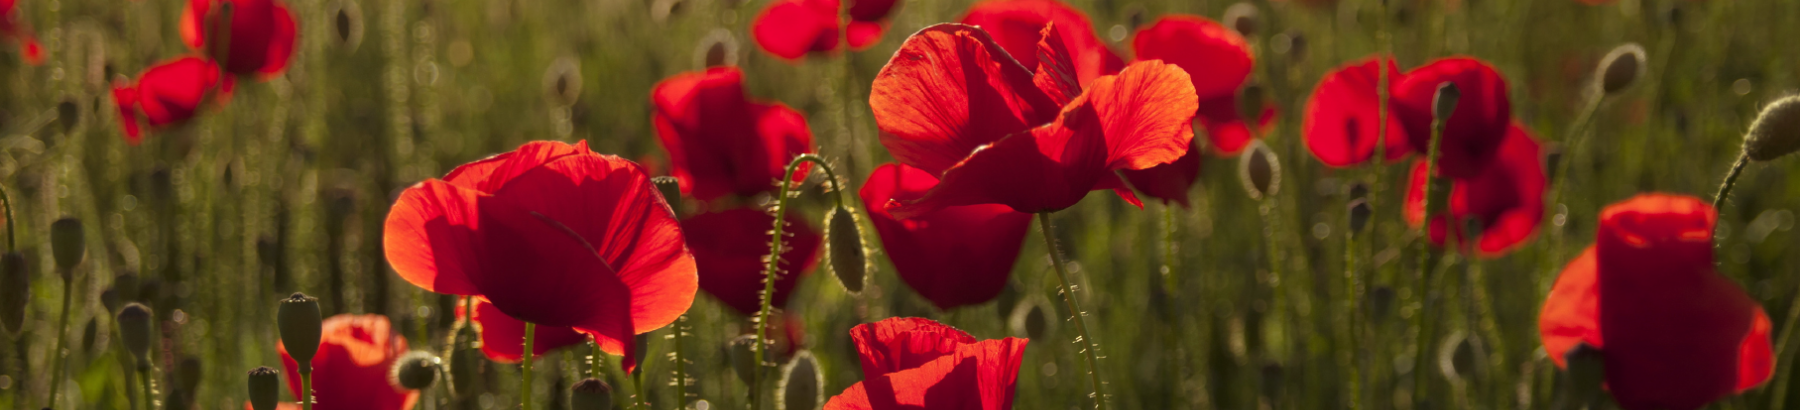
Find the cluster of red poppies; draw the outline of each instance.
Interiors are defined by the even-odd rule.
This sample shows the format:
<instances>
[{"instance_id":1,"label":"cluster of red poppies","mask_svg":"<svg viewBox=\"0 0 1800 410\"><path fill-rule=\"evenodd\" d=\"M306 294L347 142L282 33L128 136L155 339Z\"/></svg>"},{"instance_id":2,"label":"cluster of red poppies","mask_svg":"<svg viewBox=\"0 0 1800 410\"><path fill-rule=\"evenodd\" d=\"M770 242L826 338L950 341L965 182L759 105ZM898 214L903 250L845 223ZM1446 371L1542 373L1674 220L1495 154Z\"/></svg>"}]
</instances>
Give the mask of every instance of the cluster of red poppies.
<instances>
[{"instance_id":1,"label":"cluster of red poppies","mask_svg":"<svg viewBox=\"0 0 1800 410\"><path fill-rule=\"evenodd\" d=\"M282 73L295 49L297 28L293 14L286 5L276 0L189 0L179 23L180 36L195 54L162 61L146 69L133 81L115 81L112 94L127 141L134 145L142 141L145 125L151 130L165 129L185 123L200 113L209 104L220 106L229 101L237 76L261 81ZM4 0L8 6L14 0Z\"/></svg>"}]
</instances>

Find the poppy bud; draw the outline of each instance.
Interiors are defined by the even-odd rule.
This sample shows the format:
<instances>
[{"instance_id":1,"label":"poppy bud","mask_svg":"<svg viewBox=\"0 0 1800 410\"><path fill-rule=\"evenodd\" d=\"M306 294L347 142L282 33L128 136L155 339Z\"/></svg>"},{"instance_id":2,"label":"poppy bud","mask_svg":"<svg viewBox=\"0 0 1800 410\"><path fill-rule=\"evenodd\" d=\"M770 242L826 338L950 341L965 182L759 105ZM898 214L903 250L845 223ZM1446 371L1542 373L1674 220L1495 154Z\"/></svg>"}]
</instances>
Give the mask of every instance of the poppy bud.
<instances>
[{"instance_id":1,"label":"poppy bud","mask_svg":"<svg viewBox=\"0 0 1800 410\"><path fill-rule=\"evenodd\" d=\"M560 107L567 107L573 105L580 97L582 90L582 77L578 61L571 57L563 57L557 59L550 65L545 74L544 80L545 93L550 101Z\"/></svg>"},{"instance_id":2,"label":"poppy bud","mask_svg":"<svg viewBox=\"0 0 1800 410\"><path fill-rule=\"evenodd\" d=\"M278 325L281 341L293 359L297 362L298 372L303 375L311 374L311 361L316 353L320 343L322 328L322 316L317 299L298 292L281 301L278 312Z\"/></svg>"},{"instance_id":3,"label":"poppy bud","mask_svg":"<svg viewBox=\"0 0 1800 410\"><path fill-rule=\"evenodd\" d=\"M701 67L708 68L734 65L738 58L739 43L728 29L718 28L710 32L706 38L702 40L696 52Z\"/></svg>"},{"instance_id":4,"label":"poppy bud","mask_svg":"<svg viewBox=\"0 0 1800 410\"><path fill-rule=\"evenodd\" d=\"M1459 331L1448 336L1440 348L1438 363L1440 370L1447 379L1455 380L1468 381L1480 373L1477 369L1481 350L1478 339L1470 338L1467 333Z\"/></svg>"},{"instance_id":5,"label":"poppy bud","mask_svg":"<svg viewBox=\"0 0 1800 410\"><path fill-rule=\"evenodd\" d=\"M422 351L412 351L398 359L390 372L390 383L409 390L425 390L436 382L440 366L440 359L428 352Z\"/></svg>"},{"instance_id":6,"label":"poppy bud","mask_svg":"<svg viewBox=\"0 0 1800 410\"><path fill-rule=\"evenodd\" d=\"M1434 118L1443 123L1447 123L1454 111L1460 98L1460 92L1455 83L1447 81L1439 84L1433 102L1433 112Z\"/></svg>"},{"instance_id":7,"label":"poppy bud","mask_svg":"<svg viewBox=\"0 0 1800 410\"><path fill-rule=\"evenodd\" d=\"M1043 306L1033 299L1027 299L1014 309L1014 313L1009 323L1015 333L1030 339L1042 339L1048 331L1049 324L1048 315Z\"/></svg>"},{"instance_id":8,"label":"poppy bud","mask_svg":"<svg viewBox=\"0 0 1800 410\"><path fill-rule=\"evenodd\" d=\"M1349 228L1351 234L1357 234L1363 232L1366 227L1372 215L1372 210L1365 199L1361 198L1350 201L1348 205Z\"/></svg>"},{"instance_id":9,"label":"poppy bud","mask_svg":"<svg viewBox=\"0 0 1800 410\"><path fill-rule=\"evenodd\" d=\"M121 339L126 348L137 358L140 367L147 366L149 359L149 352L151 341L151 326L153 318L153 314L150 309L139 303L131 303L122 308L117 315L116 319Z\"/></svg>"},{"instance_id":10,"label":"poppy bud","mask_svg":"<svg viewBox=\"0 0 1800 410\"><path fill-rule=\"evenodd\" d=\"M80 121L80 108L78 104L72 100L66 98L57 104L58 117L57 119L63 133L70 133Z\"/></svg>"},{"instance_id":11,"label":"poppy bud","mask_svg":"<svg viewBox=\"0 0 1800 410\"><path fill-rule=\"evenodd\" d=\"M832 211L828 221L826 230L828 253L832 269L840 283L850 294L859 294L864 288L867 266L864 244L862 240L854 212L840 205Z\"/></svg>"},{"instance_id":12,"label":"poppy bud","mask_svg":"<svg viewBox=\"0 0 1800 410\"><path fill-rule=\"evenodd\" d=\"M349 51L355 50L359 44L363 35L364 27L360 7L356 1L338 1L333 3L329 12L332 17L332 35L331 39L334 44Z\"/></svg>"},{"instance_id":13,"label":"poppy bud","mask_svg":"<svg viewBox=\"0 0 1800 410\"><path fill-rule=\"evenodd\" d=\"M1646 51L1639 45L1635 43L1628 43L1612 49L1601 61L1598 67L1599 72L1595 75L1599 78L1598 84L1601 92L1607 95L1616 94L1634 84L1637 79L1642 77L1645 69Z\"/></svg>"},{"instance_id":14,"label":"poppy bud","mask_svg":"<svg viewBox=\"0 0 1800 410\"><path fill-rule=\"evenodd\" d=\"M449 371L451 392L458 397L471 398L478 396L483 385L480 381L482 374L482 367L486 362L479 349L460 342L456 346L463 346L456 349L450 359ZM462 336L463 331L459 331L458 340L469 340ZM472 335L474 331L465 329Z\"/></svg>"},{"instance_id":15,"label":"poppy bud","mask_svg":"<svg viewBox=\"0 0 1800 410\"><path fill-rule=\"evenodd\" d=\"M85 245L82 224L77 218L62 218L52 223L50 235L53 254L57 269L65 274L65 281L69 272L73 270L81 261L85 253Z\"/></svg>"},{"instance_id":16,"label":"poppy bud","mask_svg":"<svg viewBox=\"0 0 1800 410\"><path fill-rule=\"evenodd\" d=\"M1253 37L1259 27L1259 11L1254 4L1246 2L1239 2L1228 7L1224 13L1222 21L1244 37Z\"/></svg>"},{"instance_id":17,"label":"poppy bud","mask_svg":"<svg viewBox=\"0 0 1800 410\"><path fill-rule=\"evenodd\" d=\"M1770 161L1800 150L1800 96L1791 96L1776 101L1764 108L1750 127L1747 138L1743 146L1744 155L1751 160L1760 161Z\"/></svg>"},{"instance_id":18,"label":"poppy bud","mask_svg":"<svg viewBox=\"0 0 1800 410\"><path fill-rule=\"evenodd\" d=\"M10 333L19 331L22 325L31 294L30 289L30 275L23 254L16 252L10 252L0 255L0 325L4 325L5 330Z\"/></svg>"},{"instance_id":19,"label":"poppy bud","mask_svg":"<svg viewBox=\"0 0 1800 410\"><path fill-rule=\"evenodd\" d=\"M92 352L93 350L97 335L97 318L90 318L84 328L81 344L81 351L88 352Z\"/></svg>"},{"instance_id":20,"label":"poppy bud","mask_svg":"<svg viewBox=\"0 0 1800 410\"><path fill-rule=\"evenodd\" d=\"M603 410L612 408L611 394L613 390L605 382L597 378L586 378L573 385L571 395L571 410Z\"/></svg>"},{"instance_id":21,"label":"poppy bud","mask_svg":"<svg viewBox=\"0 0 1800 410\"><path fill-rule=\"evenodd\" d=\"M674 177L670 176L661 176L652 178L652 182L663 197L666 202L678 215L681 208L681 194L678 180Z\"/></svg>"},{"instance_id":22,"label":"poppy bud","mask_svg":"<svg viewBox=\"0 0 1800 410\"><path fill-rule=\"evenodd\" d=\"M1603 352L1585 343L1579 343L1564 355L1567 366L1565 375L1568 382L1568 396L1578 408L1580 404L1591 403L1602 389L1605 378L1604 359Z\"/></svg>"},{"instance_id":23,"label":"poppy bud","mask_svg":"<svg viewBox=\"0 0 1800 410\"><path fill-rule=\"evenodd\" d=\"M816 360L809 351L802 350L794 356L782 370L782 375L777 388L781 395L777 405L777 410L816 410L823 402L823 376Z\"/></svg>"},{"instance_id":24,"label":"poppy bud","mask_svg":"<svg viewBox=\"0 0 1800 410\"><path fill-rule=\"evenodd\" d=\"M1366 199L1368 194L1369 189L1367 184L1361 182L1352 183L1347 191L1347 197L1349 200Z\"/></svg>"},{"instance_id":25,"label":"poppy bud","mask_svg":"<svg viewBox=\"0 0 1800 410\"><path fill-rule=\"evenodd\" d=\"M1241 118L1250 119L1260 118L1263 111L1267 103L1267 93L1265 88L1260 84L1252 82L1245 85L1239 91L1238 108Z\"/></svg>"},{"instance_id":26,"label":"poppy bud","mask_svg":"<svg viewBox=\"0 0 1800 410\"><path fill-rule=\"evenodd\" d=\"M750 383L758 370L758 364L755 359L754 352L755 334L745 334L732 339L728 343L728 354L732 367L741 380Z\"/></svg>"},{"instance_id":27,"label":"poppy bud","mask_svg":"<svg viewBox=\"0 0 1800 410\"><path fill-rule=\"evenodd\" d=\"M1240 159L1239 177L1252 199L1260 200L1274 195L1278 192L1280 185L1280 165L1275 153L1259 141L1251 143L1250 148L1245 150Z\"/></svg>"},{"instance_id":28,"label":"poppy bud","mask_svg":"<svg viewBox=\"0 0 1800 410\"><path fill-rule=\"evenodd\" d=\"M280 387L279 371L270 367L264 366L249 371L248 384L249 400L253 410L276 410L280 396Z\"/></svg>"}]
</instances>

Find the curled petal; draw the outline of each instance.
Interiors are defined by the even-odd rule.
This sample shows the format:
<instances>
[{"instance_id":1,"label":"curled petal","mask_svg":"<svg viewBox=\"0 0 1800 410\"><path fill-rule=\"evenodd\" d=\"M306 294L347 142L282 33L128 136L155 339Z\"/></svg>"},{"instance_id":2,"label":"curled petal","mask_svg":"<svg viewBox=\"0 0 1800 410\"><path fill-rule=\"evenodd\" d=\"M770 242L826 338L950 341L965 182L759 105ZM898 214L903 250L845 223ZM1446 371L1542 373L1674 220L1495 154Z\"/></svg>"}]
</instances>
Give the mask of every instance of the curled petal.
<instances>
[{"instance_id":1,"label":"curled petal","mask_svg":"<svg viewBox=\"0 0 1800 410\"><path fill-rule=\"evenodd\" d=\"M1128 66L1119 75L1102 77L1094 81L1090 89L1070 105L1091 104L1098 115L1106 143L1106 167L1111 170L1129 169L1137 170L1171 162L1186 153L1193 137L1192 123L1198 103L1187 74L1174 65L1141 61Z\"/></svg>"},{"instance_id":2,"label":"curled petal","mask_svg":"<svg viewBox=\"0 0 1800 410\"><path fill-rule=\"evenodd\" d=\"M476 235L480 221L476 207L482 194L475 190L456 186L441 180L432 179L406 189L390 210L384 225L384 252L389 263L400 277L416 286L431 292L463 295L478 294L477 290L469 279L470 273L480 267L479 239Z\"/></svg>"},{"instance_id":3,"label":"curled petal","mask_svg":"<svg viewBox=\"0 0 1800 410\"><path fill-rule=\"evenodd\" d=\"M1069 48L1077 77L1083 88L1099 77L1116 73L1125 66L1122 59L1105 45L1095 33L1089 18L1082 12L1056 0L987 0L973 5L960 23L980 27L992 35L995 41L1027 68L1039 67L1035 51L1043 35L1043 27L1055 22L1064 44Z\"/></svg>"},{"instance_id":4,"label":"curled petal","mask_svg":"<svg viewBox=\"0 0 1800 410\"><path fill-rule=\"evenodd\" d=\"M939 24L919 31L905 42L874 80L869 103L881 134L881 142L899 162L939 175L970 156L977 148L1054 120L1061 107L1033 84L1033 74L993 41L983 29L957 24ZM1030 51L1035 53L1035 41Z\"/></svg>"}]
</instances>

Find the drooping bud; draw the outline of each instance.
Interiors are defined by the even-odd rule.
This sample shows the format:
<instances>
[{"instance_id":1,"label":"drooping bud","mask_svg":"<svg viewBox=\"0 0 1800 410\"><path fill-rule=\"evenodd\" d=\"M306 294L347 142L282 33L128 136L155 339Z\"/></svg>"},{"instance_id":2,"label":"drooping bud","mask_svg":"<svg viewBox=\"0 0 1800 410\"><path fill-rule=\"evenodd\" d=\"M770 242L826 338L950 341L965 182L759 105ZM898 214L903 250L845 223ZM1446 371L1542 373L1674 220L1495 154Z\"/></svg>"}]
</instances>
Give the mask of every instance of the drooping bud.
<instances>
[{"instance_id":1,"label":"drooping bud","mask_svg":"<svg viewBox=\"0 0 1800 410\"><path fill-rule=\"evenodd\" d=\"M672 210L679 214L681 209L682 202L679 182L675 177L669 176L660 176L652 178L652 182L658 190Z\"/></svg>"},{"instance_id":2,"label":"drooping bud","mask_svg":"<svg viewBox=\"0 0 1800 410\"><path fill-rule=\"evenodd\" d=\"M866 278L867 262L864 245L855 212L840 205L832 211L827 224L826 238L831 267L840 284L851 294L858 294L863 290Z\"/></svg>"},{"instance_id":3,"label":"drooping bud","mask_svg":"<svg viewBox=\"0 0 1800 410\"><path fill-rule=\"evenodd\" d=\"M1260 26L1260 11L1254 4L1247 2L1239 2L1228 7L1223 14L1222 22L1232 28L1244 37L1253 37Z\"/></svg>"},{"instance_id":4,"label":"drooping bud","mask_svg":"<svg viewBox=\"0 0 1800 410\"><path fill-rule=\"evenodd\" d=\"M1568 382L1567 387L1568 396L1578 408L1580 404L1591 403L1601 393L1605 378L1604 357L1602 351L1584 343L1580 343L1565 353L1566 373Z\"/></svg>"},{"instance_id":5,"label":"drooping bud","mask_svg":"<svg viewBox=\"0 0 1800 410\"><path fill-rule=\"evenodd\" d=\"M1259 141L1253 141L1240 158L1239 177L1249 195L1253 199L1260 200L1274 195L1278 192L1280 185L1280 167L1278 159L1273 151Z\"/></svg>"},{"instance_id":6,"label":"drooping bud","mask_svg":"<svg viewBox=\"0 0 1800 410\"><path fill-rule=\"evenodd\" d=\"M263 366L249 371L248 380L248 390L249 400L253 410L276 410L280 399L280 372L274 368Z\"/></svg>"},{"instance_id":7,"label":"drooping bud","mask_svg":"<svg viewBox=\"0 0 1800 410\"><path fill-rule=\"evenodd\" d=\"M1751 125L1743 146L1744 156L1755 161L1770 161L1800 150L1800 96L1790 96L1778 100L1765 107Z\"/></svg>"},{"instance_id":8,"label":"drooping bud","mask_svg":"<svg viewBox=\"0 0 1800 410\"><path fill-rule=\"evenodd\" d=\"M546 95L550 101L560 107L566 107L574 105L581 95L582 89L582 77L578 61L571 57L562 57L554 61L548 68L543 79Z\"/></svg>"},{"instance_id":9,"label":"drooping bud","mask_svg":"<svg viewBox=\"0 0 1800 410\"><path fill-rule=\"evenodd\" d=\"M580 381L572 386L570 405L572 410L603 410L612 408L611 394L613 389L599 378L588 378Z\"/></svg>"},{"instance_id":10,"label":"drooping bud","mask_svg":"<svg viewBox=\"0 0 1800 410\"><path fill-rule=\"evenodd\" d=\"M297 362L298 372L303 375L311 373L311 360L315 355L321 340L322 326L322 315L317 299L297 292L281 301L278 312L278 324L281 341L291 357Z\"/></svg>"},{"instance_id":11,"label":"drooping bud","mask_svg":"<svg viewBox=\"0 0 1800 410\"><path fill-rule=\"evenodd\" d=\"M430 388L437 379L441 363L438 357L428 352L422 351L413 351L406 354L397 360L390 372L390 382L395 385L410 390L424 390Z\"/></svg>"},{"instance_id":12,"label":"drooping bud","mask_svg":"<svg viewBox=\"0 0 1800 410\"><path fill-rule=\"evenodd\" d=\"M85 255L85 243L82 223L76 218L62 218L52 223L50 235L54 261L59 272L64 272L65 278L82 260Z\"/></svg>"},{"instance_id":13,"label":"drooping bud","mask_svg":"<svg viewBox=\"0 0 1800 410\"><path fill-rule=\"evenodd\" d=\"M718 28L711 31L700 43L696 53L696 58L701 67L708 68L735 65L738 59L739 43L730 30L722 28Z\"/></svg>"},{"instance_id":14,"label":"drooping bud","mask_svg":"<svg viewBox=\"0 0 1800 410\"><path fill-rule=\"evenodd\" d=\"M1433 102L1433 114L1436 119L1442 123L1447 123L1454 111L1460 99L1460 89L1452 82L1444 82L1439 84Z\"/></svg>"},{"instance_id":15,"label":"drooping bud","mask_svg":"<svg viewBox=\"0 0 1800 410\"><path fill-rule=\"evenodd\" d=\"M1354 235L1363 232L1367 225L1372 215L1372 211L1366 199L1360 198L1351 201L1348 205L1348 214L1350 234Z\"/></svg>"},{"instance_id":16,"label":"drooping bud","mask_svg":"<svg viewBox=\"0 0 1800 410\"><path fill-rule=\"evenodd\" d=\"M1627 43L1612 49L1601 61L1596 72L1597 84L1601 92L1606 95L1617 94L1634 84L1636 80L1643 77L1646 65L1646 53L1642 46L1635 43Z\"/></svg>"},{"instance_id":17,"label":"drooping bud","mask_svg":"<svg viewBox=\"0 0 1800 410\"><path fill-rule=\"evenodd\" d=\"M122 308L116 317L116 321L122 342L125 346L138 360L140 367L148 365L151 340L151 329L153 314L149 308L139 303L131 303Z\"/></svg>"},{"instance_id":18,"label":"drooping bud","mask_svg":"<svg viewBox=\"0 0 1800 410\"><path fill-rule=\"evenodd\" d=\"M816 360L809 351L803 350L793 356L789 363L782 368L782 374L777 390L781 396L777 404L777 410L816 410L823 402L823 375Z\"/></svg>"},{"instance_id":19,"label":"drooping bud","mask_svg":"<svg viewBox=\"0 0 1800 410\"><path fill-rule=\"evenodd\" d=\"M4 325L5 330L9 333L17 332L21 329L31 294L30 289L31 274L28 269L23 254L16 252L9 252L0 256L0 325Z\"/></svg>"},{"instance_id":20,"label":"drooping bud","mask_svg":"<svg viewBox=\"0 0 1800 410\"><path fill-rule=\"evenodd\" d=\"M728 343L728 354L732 367L741 380L750 384L759 368L754 356L756 335L747 334L731 339Z\"/></svg>"}]
</instances>

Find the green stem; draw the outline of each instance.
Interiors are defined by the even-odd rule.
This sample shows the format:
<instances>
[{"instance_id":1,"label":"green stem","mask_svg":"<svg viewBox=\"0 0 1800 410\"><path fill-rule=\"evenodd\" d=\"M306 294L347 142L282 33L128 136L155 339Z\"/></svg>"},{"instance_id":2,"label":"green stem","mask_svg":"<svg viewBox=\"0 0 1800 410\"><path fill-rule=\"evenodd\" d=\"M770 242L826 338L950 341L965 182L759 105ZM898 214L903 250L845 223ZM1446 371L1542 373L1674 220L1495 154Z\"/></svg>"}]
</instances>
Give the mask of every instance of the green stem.
<instances>
[{"instance_id":1,"label":"green stem","mask_svg":"<svg viewBox=\"0 0 1800 410\"><path fill-rule=\"evenodd\" d=\"M790 161L783 173L783 180L778 188L777 203L773 210L775 215L772 230L772 235L765 273L760 309L756 318L756 335L753 345L754 363L760 368L752 372L750 397L753 409L760 408L761 375L767 348L766 338L768 323L772 314L771 297L775 291L774 286L780 270L779 262L783 247L785 224L784 213L786 209L793 183L793 177L799 166L810 162L826 172L833 191L838 194L833 196L838 206L843 206L843 192L831 167L820 157L815 154L800 154Z\"/></svg>"},{"instance_id":2,"label":"green stem","mask_svg":"<svg viewBox=\"0 0 1800 410\"><path fill-rule=\"evenodd\" d=\"M75 286L72 280L73 275L66 271L61 277L65 278L60 317L57 329L56 342L51 353L54 357L55 368L51 382L49 396L46 407L55 408L57 403L56 399L58 395L66 364L66 356L63 352L70 315L72 294Z\"/></svg>"},{"instance_id":3,"label":"green stem","mask_svg":"<svg viewBox=\"0 0 1800 410\"><path fill-rule=\"evenodd\" d=\"M676 404L676 409L685 409L687 396L686 390L687 380L685 369L685 360L683 354L683 334L686 330L686 315L677 317L672 334L674 346L674 361L675 387L677 395Z\"/></svg>"},{"instance_id":4,"label":"green stem","mask_svg":"<svg viewBox=\"0 0 1800 410\"><path fill-rule=\"evenodd\" d=\"M1084 321L1085 312L1080 309L1067 274L1063 257L1057 249L1049 212L1037 214L1047 250L1051 257L1053 266L1059 282L1060 290L1078 333L1077 342L1081 343L1086 365L1092 386L1096 410L1106 410L1106 397L1099 372L1095 348Z\"/></svg>"},{"instance_id":5,"label":"green stem","mask_svg":"<svg viewBox=\"0 0 1800 410\"><path fill-rule=\"evenodd\" d=\"M522 409L529 410L532 408L531 402L532 396L532 365L534 353L535 323L529 322L525 322L523 349L522 356L522 379L520 392Z\"/></svg>"},{"instance_id":6,"label":"green stem","mask_svg":"<svg viewBox=\"0 0 1800 410\"><path fill-rule=\"evenodd\" d=\"M9 196L4 188L0 186L0 206L4 206L4 214L6 235L9 252L17 252L17 243L15 235L15 224L12 203Z\"/></svg>"},{"instance_id":7,"label":"green stem","mask_svg":"<svg viewBox=\"0 0 1800 410\"><path fill-rule=\"evenodd\" d=\"M1440 152L1444 121L1434 116L1431 128L1431 136L1427 151L1425 195L1422 208L1426 209L1422 237L1418 239L1421 257L1415 282L1418 286L1415 297L1420 298L1420 304L1414 315L1414 323L1418 333L1416 341L1413 371L1413 401L1416 405L1427 397L1427 385L1430 381L1427 363L1431 362L1432 322L1426 318L1432 301L1430 296L1436 276L1433 271L1441 256L1441 251L1430 249L1429 229L1432 218L1441 214L1445 204L1438 198L1441 179L1435 175ZM1454 229L1454 218L1445 217L1446 229ZM1450 234L1445 242L1453 242L1455 234Z\"/></svg>"},{"instance_id":8,"label":"green stem","mask_svg":"<svg viewBox=\"0 0 1800 410\"><path fill-rule=\"evenodd\" d=\"M635 368L631 375L634 383L634 388L635 408L640 410L649 408L646 401L644 385L644 373L641 365L637 368Z\"/></svg>"},{"instance_id":9,"label":"green stem","mask_svg":"<svg viewBox=\"0 0 1800 410\"><path fill-rule=\"evenodd\" d=\"M1350 229L1347 222L1345 249L1345 293L1344 314L1348 316L1347 325L1348 330L1345 341L1350 344L1350 348L1342 350L1344 358L1341 362L1348 367L1350 407L1353 410L1359 410L1363 408L1361 396L1362 390L1361 373L1358 364L1360 360L1356 350L1361 348L1361 323L1363 319L1358 303L1362 294L1356 269L1357 233Z\"/></svg>"},{"instance_id":10,"label":"green stem","mask_svg":"<svg viewBox=\"0 0 1800 410\"><path fill-rule=\"evenodd\" d=\"M151 410L155 409L157 402L148 363L145 361L140 360L139 367L139 378L143 392L144 402L144 409ZM310 410L310 405L307 405L304 410ZM303 391L305 382L303 381Z\"/></svg>"},{"instance_id":11,"label":"green stem","mask_svg":"<svg viewBox=\"0 0 1800 410\"><path fill-rule=\"evenodd\" d=\"M312 397L311 382L312 375L310 371L301 372L301 386L299 399L303 410L312 410L312 405L313 401Z\"/></svg>"},{"instance_id":12,"label":"green stem","mask_svg":"<svg viewBox=\"0 0 1800 410\"><path fill-rule=\"evenodd\" d=\"M1739 156L1725 177L1718 190L1712 203L1714 210L1719 211L1730 193L1743 170L1749 162L1747 152L1741 152Z\"/></svg>"},{"instance_id":13,"label":"green stem","mask_svg":"<svg viewBox=\"0 0 1800 410\"><path fill-rule=\"evenodd\" d=\"M603 370L604 353L595 342L590 342L591 352L588 362L589 366L590 377L597 378L602 378Z\"/></svg>"}]
</instances>

